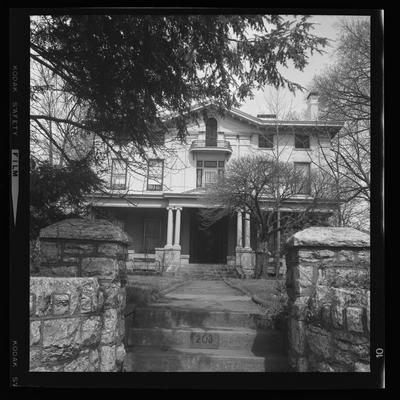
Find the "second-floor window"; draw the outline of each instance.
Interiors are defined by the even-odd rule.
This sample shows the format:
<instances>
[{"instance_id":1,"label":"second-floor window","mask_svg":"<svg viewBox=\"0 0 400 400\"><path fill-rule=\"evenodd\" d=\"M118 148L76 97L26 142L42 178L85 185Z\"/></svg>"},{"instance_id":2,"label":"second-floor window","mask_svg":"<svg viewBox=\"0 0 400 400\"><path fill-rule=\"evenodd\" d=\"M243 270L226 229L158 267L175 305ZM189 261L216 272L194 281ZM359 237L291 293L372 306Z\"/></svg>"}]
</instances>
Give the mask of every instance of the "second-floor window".
<instances>
[{"instance_id":1,"label":"second-floor window","mask_svg":"<svg viewBox=\"0 0 400 400\"><path fill-rule=\"evenodd\" d=\"M259 148L267 148L272 149L274 145L274 135L272 134L259 134Z\"/></svg>"},{"instance_id":2,"label":"second-floor window","mask_svg":"<svg viewBox=\"0 0 400 400\"><path fill-rule=\"evenodd\" d=\"M115 159L112 160L111 181L111 189L123 190L126 189L127 169L127 165L125 160Z\"/></svg>"},{"instance_id":3,"label":"second-floor window","mask_svg":"<svg viewBox=\"0 0 400 400\"><path fill-rule=\"evenodd\" d=\"M300 149L309 149L310 147L310 138L308 134L300 133L295 133L295 148Z\"/></svg>"},{"instance_id":4,"label":"second-floor window","mask_svg":"<svg viewBox=\"0 0 400 400\"><path fill-rule=\"evenodd\" d=\"M224 161L206 161L198 160L197 165L196 187L206 187L217 182L219 178L223 176L224 172Z\"/></svg>"},{"instance_id":5,"label":"second-floor window","mask_svg":"<svg viewBox=\"0 0 400 400\"><path fill-rule=\"evenodd\" d=\"M163 169L164 165L163 160L157 159L152 159L148 161L147 189L149 191L161 191L163 186Z\"/></svg>"},{"instance_id":6,"label":"second-floor window","mask_svg":"<svg viewBox=\"0 0 400 400\"><path fill-rule=\"evenodd\" d=\"M310 172L310 163L299 162L295 162L294 165L294 170L297 177L298 175L298 179L296 183L296 193L308 195L311 191Z\"/></svg>"}]
</instances>

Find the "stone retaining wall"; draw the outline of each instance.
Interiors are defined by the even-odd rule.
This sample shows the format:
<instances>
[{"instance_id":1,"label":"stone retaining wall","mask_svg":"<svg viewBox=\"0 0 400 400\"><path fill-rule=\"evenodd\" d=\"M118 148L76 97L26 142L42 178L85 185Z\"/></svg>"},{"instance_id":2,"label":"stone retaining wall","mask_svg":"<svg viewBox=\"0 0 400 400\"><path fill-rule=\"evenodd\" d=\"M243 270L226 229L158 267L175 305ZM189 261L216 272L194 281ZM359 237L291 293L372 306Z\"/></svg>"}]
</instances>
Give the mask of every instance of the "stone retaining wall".
<instances>
[{"instance_id":1,"label":"stone retaining wall","mask_svg":"<svg viewBox=\"0 0 400 400\"><path fill-rule=\"evenodd\" d=\"M72 219L62 221L41 230L40 237L41 260L39 277L31 277L30 287L31 327L30 371L94 371L111 372L120 371L125 354L123 341L124 337L124 314L126 299L126 262L128 238L122 230L107 221L99 220L92 221L80 219Z\"/></svg>"},{"instance_id":2,"label":"stone retaining wall","mask_svg":"<svg viewBox=\"0 0 400 400\"><path fill-rule=\"evenodd\" d=\"M370 322L370 265L369 236L350 228L323 228L315 227L298 232L288 240L286 258L287 271L286 284L289 297L289 317L288 326L289 360L292 369L299 372L315 371L320 372L369 372L370 342L369 336Z\"/></svg>"}]
</instances>

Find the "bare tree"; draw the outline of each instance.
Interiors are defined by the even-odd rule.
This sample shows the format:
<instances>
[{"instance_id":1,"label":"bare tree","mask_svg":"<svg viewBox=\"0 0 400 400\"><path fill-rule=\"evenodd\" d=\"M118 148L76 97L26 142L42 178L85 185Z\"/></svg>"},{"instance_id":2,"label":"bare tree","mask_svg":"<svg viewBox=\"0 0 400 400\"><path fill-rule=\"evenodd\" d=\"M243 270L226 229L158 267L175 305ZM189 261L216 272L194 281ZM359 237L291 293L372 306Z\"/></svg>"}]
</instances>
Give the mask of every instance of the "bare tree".
<instances>
[{"instance_id":1,"label":"bare tree","mask_svg":"<svg viewBox=\"0 0 400 400\"><path fill-rule=\"evenodd\" d=\"M320 219L323 208L330 204L331 188L332 182L329 176L314 172L307 176L301 171L296 170L292 163L283 162L272 156L258 155L248 155L231 161L225 173L218 183L207 188L204 200L208 207L201 210L202 224L206 227L210 226L218 220L227 215L233 215L238 208L245 209L256 223L257 235L257 251L260 262L257 262L259 269L257 275L261 275L267 264L270 242L277 233L288 233L314 219ZM281 257L279 244L277 257ZM279 270L277 265L275 273L278 277Z\"/></svg>"},{"instance_id":2,"label":"bare tree","mask_svg":"<svg viewBox=\"0 0 400 400\"><path fill-rule=\"evenodd\" d=\"M332 147L328 151L320 146L325 162L325 172L331 174L332 178L336 183L336 224L340 226L346 225L363 226L369 225L370 183L370 160L371 156L370 137L370 24L368 19L343 19L340 25L340 36L336 53L337 61L323 73L315 77L312 83L312 89L319 93L320 105L320 118L346 121L343 128L332 141Z\"/></svg>"}]
</instances>

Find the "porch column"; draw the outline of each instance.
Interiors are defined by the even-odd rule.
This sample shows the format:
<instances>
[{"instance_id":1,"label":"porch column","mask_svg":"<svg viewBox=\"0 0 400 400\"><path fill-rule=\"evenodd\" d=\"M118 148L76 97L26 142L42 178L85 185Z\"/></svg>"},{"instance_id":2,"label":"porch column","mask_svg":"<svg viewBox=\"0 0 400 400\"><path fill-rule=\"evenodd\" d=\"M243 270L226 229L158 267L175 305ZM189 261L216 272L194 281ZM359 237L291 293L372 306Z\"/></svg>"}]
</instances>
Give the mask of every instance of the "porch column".
<instances>
[{"instance_id":1,"label":"porch column","mask_svg":"<svg viewBox=\"0 0 400 400\"><path fill-rule=\"evenodd\" d=\"M171 207L167 207L168 213L167 235L167 243L166 245L170 247L172 246L173 228L173 208Z\"/></svg>"},{"instance_id":2,"label":"porch column","mask_svg":"<svg viewBox=\"0 0 400 400\"><path fill-rule=\"evenodd\" d=\"M242 212L239 208L237 211L237 247L242 248Z\"/></svg>"},{"instance_id":3,"label":"porch column","mask_svg":"<svg viewBox=\"0 0 400 400\"><path fill-rule=\"evenodd\" d=\"M181 220L181 212L182 208L178 207L176 208L175 225L175 231L174 246L176 246L180 247L180 238Z\"/></svg>"},{"instance_id":4,"label":"porch column","mask_svg":"<svg viewBox=\"0 0 400 400\"><path fill-rule=\"evenodd\" d=\"M245 246L243 246L247 249L251 248L250 243L250 215L247 211L245 214Z\"/></svg>"}]
</instances>

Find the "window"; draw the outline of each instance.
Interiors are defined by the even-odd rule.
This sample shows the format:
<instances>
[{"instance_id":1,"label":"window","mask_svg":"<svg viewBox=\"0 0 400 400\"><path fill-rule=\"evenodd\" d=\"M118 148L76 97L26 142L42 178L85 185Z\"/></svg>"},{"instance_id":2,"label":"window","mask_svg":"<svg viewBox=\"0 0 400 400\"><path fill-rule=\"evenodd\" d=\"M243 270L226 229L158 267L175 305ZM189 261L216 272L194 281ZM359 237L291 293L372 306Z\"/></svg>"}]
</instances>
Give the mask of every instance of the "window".
<instances>
[{"instance_id":1,"label":"window","mask_svg":"<svg viewBox=\"0 0 400 400\"><path fill-rule=\"evenodd\" d=\"M206 146L217 146L217 122L215 118L208 118L206 124Z\"/></svg>"},{"instance_id":2,"label":"window","mask_svg":"<svg viewBox=\"0 0 400 400\"><path fill-rule=\"evenodd\" d=\"M196 187L206 187L212 184L217 183L218 179L222 178L224 174L224 165L225 165L224 161L197 161L196 180Z\"/></svg>"},{"instance_id":3,"label":"window","mask_svg":"<svg viewBox=\"0 0 400 400\"><path fill-rule=\"evenodd\" d=\"M259 148L273 148L274 144L274 135L272 134L259 134Z\"/></svg>"},{"instance_id":4,"label":"window","mask_svg":"<svg viewBox=\"0 0 400 400\"><path fill-rule=\"evenodd\" d=\"M310 194L311 190L310 175L310 163L295 162L294 165L294 170L296 175L299 175L299 179L297 183L296 184L296 193L301 194Z\"/></svg>"},{"instance_id":5,"label":"window","mask_svg":"<svg viewBox=\"0 0 400 400\"><path fill-rule=\"evenodd\" d=\"M295 133L295 148L304 149L309 149L310 147L310 142L309 135L307 134L299 133Z\"/></svg>"},{"instance_id":6,"label":"window","mask_svg":"<svg viewBox=\"0 0 400 400\"><path fill-rule=\"evenodd\" d=\"M158 159L148 160L148 169L147 186L147 190L152 191L160 191L162 190L163 182L163 160Z\"/></svg>"},{"instance_id":7,"label":"window","mask_svg":"<svg viewBox=\"0 0 400 400\"><path fill-rule=\"evenodd\" d=\"M124 160L117 159L113 159L112 161L111 180L111 189L122 190L126 189L127 166L126 161Z\"/></svg>"}]
</instances>

